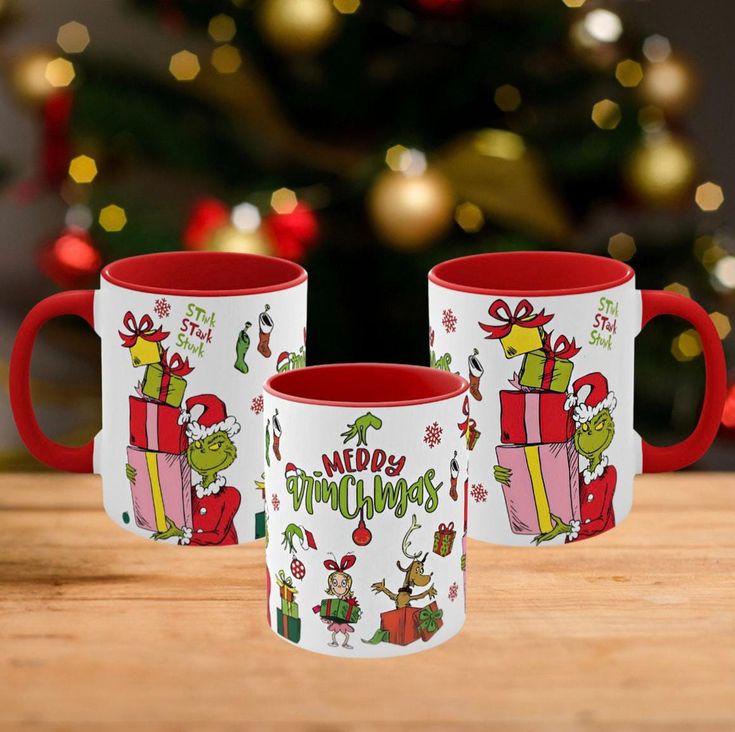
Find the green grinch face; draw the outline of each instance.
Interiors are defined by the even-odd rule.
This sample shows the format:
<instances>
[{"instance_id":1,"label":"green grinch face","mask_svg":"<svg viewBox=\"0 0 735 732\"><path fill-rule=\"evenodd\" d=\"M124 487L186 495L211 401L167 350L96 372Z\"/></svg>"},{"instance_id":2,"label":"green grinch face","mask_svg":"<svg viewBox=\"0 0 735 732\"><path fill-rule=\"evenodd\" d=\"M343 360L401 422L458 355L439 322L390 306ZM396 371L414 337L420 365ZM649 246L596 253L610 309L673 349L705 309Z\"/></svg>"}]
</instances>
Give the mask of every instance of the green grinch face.
<instances>
[{"instance_id":1,"label":"green grinch face","mask_svg":"<svg viewBox=\"0 0 735 732\"><path fill-rule=\"evenodd\" d=\"M187 452L187 458L192 468L201 475L223 471L233 463L237 455L236 449L226 432L219 431L200 440L193 441L189 446Z\"/></svg>"},{"instance_id":2,"label":"green grinch face","mask_svg":"<svg viewBox=\"0 0 735 732\"><path fill-rule=\"evenodd\" d=\"M576 450L585 457L590 458L605 451L613 440L615 431L614 422L608 409L603 409L589 421L581 425L574 434L574 441Z\"/></svg>"}]
</instances>

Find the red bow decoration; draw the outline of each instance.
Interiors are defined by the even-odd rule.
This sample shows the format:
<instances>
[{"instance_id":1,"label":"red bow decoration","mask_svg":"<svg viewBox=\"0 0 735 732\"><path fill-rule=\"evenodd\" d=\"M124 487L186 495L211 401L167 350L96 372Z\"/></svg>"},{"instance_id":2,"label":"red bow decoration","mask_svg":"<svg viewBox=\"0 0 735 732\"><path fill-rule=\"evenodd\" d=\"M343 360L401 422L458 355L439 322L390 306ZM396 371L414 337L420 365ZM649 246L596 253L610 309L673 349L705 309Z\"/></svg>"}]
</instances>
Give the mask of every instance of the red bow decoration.
<instances>
[{"instance_id":1,"label":"red bow decoration","mask_svg":"<svg viewBox=\"0 0 735 732\"><path fill-rule=\"evenodd\" d=\"M458 423L458 427L461 433L462 434L466 434L468 430L474 431L476 427L476 420L469 417L469 397L465 396L462 409L463 415L467 418L462 422Z\"/></svg>"},{"instance_id":2,"label":"red bow decoration","mask_svg":"<svg viewBox=\"0 0 735 732\"><path fill-rule=\"evenodd\" d=\"M193 371L194 367L189 365L188 358L184 359L177 353L173 353L170 360L167 355L167 349L162 350L160 366L164 374L170 374L182 377L188 375Z\"/></svg>"},{"instance_id":3,"label":"red bow decoration","mask_svg":"<svg viewBox=\"0 0 735 732\"><path fill-rule=\"evenodd\" d=\"M574 338L570 341L563 335L559 335L552 347L551 342L552 331L546 334L543 345L543 349L547 356L553 356L554 359L570 359L577 355L582 349L576 345Z\"/></svg>"},{"instance_id":4,"label":"red bow decoration","mask_svg":"<svg viewBox=\"0 0 735 732\"><path fill-rule=\"evenodd\" d=\"M502 321L500 325L478 323L482 329L488 333L487 339L495 339L507 337L514 325L526 328L540 327L553 320L554 314L546 315L543 309L537 314L533 314L533 308L528 300L522 299L516 306L512 313L506 301L497 298L489 307L488 314L497 320Z\"/></svg>"},{"instance_id":5,"label":"red bow decoration","mask_svg":"<svg viewBox=\"0 0 735 732\"><path fill-rule=\"evenodd\" d=\"M454 531L454 523L453 521L448 524L440 523L438 527L438 532L443 534L446 533L450 533Z\"/></svg>"},{"instance_id":6,"label":"red bow decoration","mask_svg":"<svg viewBox=\"0 0 735 732\"><path fill-rule=\"evenodd\" d=\"M144 314L139 324L131 311L127 311L123 318L123 325L128 331L128 333L118 332L123 342L122 346L128 348L134 346L138 338L151 342L159 342L168 337L170 333L162 331L161 325L156 330L151 318L148 314Z\"/></svg>"},{"instance_id":7,"label":"red bow decoration","mask_svg":"<svg viewBox=\"0 0 735 732\"><path fill-rule=\"evenodd\" d=\"M329 559L324 561L325 568L331 571L345 571L351 568L356 563L356 559L355 555L350 553L343 556L340 561L339 566L335 560Z\"/></svg>"}]
</instances>

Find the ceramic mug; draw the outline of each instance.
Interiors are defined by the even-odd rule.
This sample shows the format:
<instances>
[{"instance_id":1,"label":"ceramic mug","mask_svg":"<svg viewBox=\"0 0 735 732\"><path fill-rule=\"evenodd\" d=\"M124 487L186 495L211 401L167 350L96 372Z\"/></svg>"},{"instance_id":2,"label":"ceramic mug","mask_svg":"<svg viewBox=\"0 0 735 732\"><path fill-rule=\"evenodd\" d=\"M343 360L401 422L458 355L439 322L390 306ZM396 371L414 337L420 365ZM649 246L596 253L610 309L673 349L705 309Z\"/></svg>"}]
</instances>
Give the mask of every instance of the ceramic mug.
<instances>
[{"instance_id":1,"label":"ceramic mug","mask_svg":"<svg viewBox=\"0 0 735 732\"><path fill-rule=\"evenodd\" d=\"M430 354L432 367L461 372L471 384L464 406L465 418L457 427L466 437L469 450L469 535L475 538L500 544L545 546L577 542L610 530L630 513L633 497L633 480L636 473L675 470L695 462L709 448L718 428L726 391L724 354L715 327L705 311L691 299L669 292L635 290L634 270L622 262L597 256L556 252L517 252L474 255L440 263L429 274ZM691 323L701 338L707 379L703 406L697 427L687 439L670 447L653 447L633 430L634 340L643 327L657 315L674 315Z\"/></svg>"},{"instance_id":2,"label":"ceramic mug","mask_svg":"<svg viewBox=\"0 0 735 732\"><path fill-rule=\"evenodd\" d=\"M105 509L114 522L139 535L181 545L233 545L258 538L266 533L263 500L263 381L273 373L297 368L305 364L307 273L292 261L246 254L198 252L176 252L138 256L113 262L103 269L98 291L72 291L53 295L34 307L20 326L11 359L10 396L18 431L32 455L56 469L102 474ZM69 314L82 316L102 339L102 430L91 443L81 447L60 446L42 433L34 416L29 387L29 364L34 341L39 328L51 318Z\"/></svg>"},{"instance_id":3,"label":"ceramic mug","mask_svg":"<svg viewBox=\"0 0 735 732\"><path fill-rule=\"evenodd\" d=\"M464 440L455 427L468 388L464 378L417 366L378 364L339 364L312 367L271 377L265 384L265 416L279 426L278 447L266 453L267 575L267 601L269 624L280 636L302 648L342 657L382 657L408 654L436 646L459 631L464 621L465 514L466 453Z\"/></svg>"}]
</instances>

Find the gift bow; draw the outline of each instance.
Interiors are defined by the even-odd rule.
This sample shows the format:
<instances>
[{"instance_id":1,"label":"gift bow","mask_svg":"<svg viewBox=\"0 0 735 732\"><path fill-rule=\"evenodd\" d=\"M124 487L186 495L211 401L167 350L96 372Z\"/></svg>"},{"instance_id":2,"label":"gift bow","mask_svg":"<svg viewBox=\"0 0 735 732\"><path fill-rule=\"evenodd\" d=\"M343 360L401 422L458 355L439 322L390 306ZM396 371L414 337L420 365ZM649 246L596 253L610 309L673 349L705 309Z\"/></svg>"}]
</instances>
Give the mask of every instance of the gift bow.
<instances>
[{"instance_id":1,"label":"gift bow","mask_svg":"<svg viewBox=\"0 0 735 732\"><path fill-rule=\"evenodd\" d=\"M576 345L574 338L569 341L564 335L560 335L556 340L552 346L551 341L552 332L549 332L544 339L543 349L547 356L552 356L556 359L570 359L577 355L582 349Z\"/></svg>"},{"instance_id":2,"label":"gift bow","mask_svg":"<svg viewBox=\"0 0 735 732\"><path fill-rule=\"evenodd\" d=\"M502 321L500 325L478 323L482 329L488 333L487 339L494 339L503 338L508 335L514 325L526 328L540 327L551 321L553 314L546 315L543 309L534 315L532 306L528 300L522 299L516 306L513 312L505 301L497 298L489 307L488 314L497 320Z\"/></svg>"},{"instance_id":3,"label":"gift bow","mask_svg":"<svg viewBox=\"0 0 735 732\"><path fill-rule=\"evenodd\" d=\"M462 409L463 414L467 418L462 422L458 423L458 427L461 433L466 434L469 430L474 431L476 428L476 420L469 417L469 398L465 396Z\"/></svg>"},{"instance_id":4,"label":"gift bow","mask_svg":"<svg viewBox=\"0 0 735 732\"><path fill-rule=\"evenodd\" d=\"M136 344L138 338L153 342L159 342L168 337L170 333L162 331L162 325L155 329L152 319L148 314L143 314L139 324L131 311L127 311L123 318L123 326L128 330L128 334L118 330L118 332L123 342L123 347L130 348Z\"/></svg>"},{"instance_id":5,"label":"gift bow","mask_svg":"<svg viewBox=\"0 0 735 732\"><path fill-rule=\"evenodd\" d=\"M286 577L284 570L279 570L276 577L277 584L281 587L285 586L292 590L294 593L298 592L294 585L293 580L290 576Z\"/></svg>"},{"instance_id":6,"label":"gift bow","mask_svg":"<svg viewBox=\"0 0 735 732\"><path fill-rule=\"evenodd\" d=\"M188 358L184 359L177 353L173 353L170 359L168 357L166 348L162 350L160 366L164 373L182 377L191 373L194 367L189 365Z\"/></svg>"},{"instance_id":7,"label":"gift bow","mask_svg":"<svg viewBox=\"0 0 735 732\"><path fill-rule=\"evenodd\" d=\"M454 531L454 523L453 521L448 524L441 523L439 524L438 529L439 533L450 533Z\"/></svg>"},{"instance_id":8,"label":"gift bow","mask_svg":"<svg viewBox=\"0 0 735 732\"><path fill-rule=\"evenodd\" d=\"M433 610L428 605L420 610L419 615L418 629L432 633L436 632L439 626L439 622L443 615L443 611L440 609Z\"/></svg>"}]
</instances>

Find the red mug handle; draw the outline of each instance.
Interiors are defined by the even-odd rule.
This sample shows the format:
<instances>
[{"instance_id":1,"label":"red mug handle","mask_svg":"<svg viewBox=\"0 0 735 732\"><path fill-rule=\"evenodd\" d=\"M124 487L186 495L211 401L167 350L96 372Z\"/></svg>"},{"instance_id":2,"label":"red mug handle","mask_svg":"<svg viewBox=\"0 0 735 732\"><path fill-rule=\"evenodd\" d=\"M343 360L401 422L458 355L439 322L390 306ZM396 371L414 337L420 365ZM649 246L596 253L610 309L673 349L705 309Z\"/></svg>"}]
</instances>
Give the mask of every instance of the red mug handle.
<instances>
[{"instance_id":1,"label":"red mug handle","mask_svg":"<svg viewBox=\"0 0 735 732\"><path fill-rule=\"evenodd\" d=\"M94 440L81 447L64 446L48 438L39 427L32 405L30 385L30 364L34 343L39 330L47 322L53 318L64 315L76 315L82 318L94 328L94 292L79 290L55 294L38 303L28 314L22 323L17 334L12 352L9 373L9 391L11 406L18 431L31 455L50 466L65 471L84 473L93 472Z\"/></svg>"},{"instance_id":2,"label":"red mug handle","mask_svg":"<svg viewBox=\"0 0 735 732\"><path fill-rule=\"evenodd\" d=\"M694 431L685 439L673 445L662 447L654 447L642 439L642 472L661 472L678 470L695 462L706 452L716 435L721 419L726 397L726 369L724 353L719 336L711 319L702 307L689 298L672 292L643 290L641 294L642 300L642 328L653 318L660 315L672 315L683 319L690 323L700 336L704 359L706 378L702 410Z\"/></svg>"}]
</instances>

